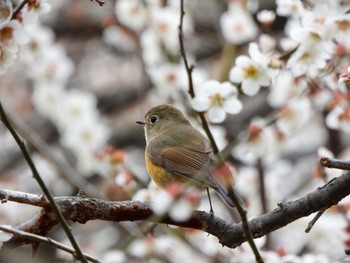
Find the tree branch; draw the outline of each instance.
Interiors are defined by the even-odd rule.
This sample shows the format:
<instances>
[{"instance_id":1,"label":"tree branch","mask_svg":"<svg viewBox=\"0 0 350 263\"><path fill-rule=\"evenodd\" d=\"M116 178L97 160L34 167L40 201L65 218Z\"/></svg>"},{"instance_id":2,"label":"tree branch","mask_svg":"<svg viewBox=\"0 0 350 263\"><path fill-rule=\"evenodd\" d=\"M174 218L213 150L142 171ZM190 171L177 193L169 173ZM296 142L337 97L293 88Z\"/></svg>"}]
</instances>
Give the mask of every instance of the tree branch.
<instances>
[{"instance_id":1,"label":"tree branch","mask_svg":"<svg viewBox=\"0 0 350 263\"><path fill-rule=\"evenodd\" d=\"M227 222L220 218L214 216L202 211L194 211L193 216L185 222L177 222L166 216L160 219L154 216L149 204L136 201L127 201L115 202L85 197L73 196L71 197L56 197L55 201L60 208L65 218L74 222L85 223L90 220L105 220L114 222L129 221L149 221L201 230L216 236L221 244L230 248L234 248L247 241L247 239L242 223L234 224ZM277 230L296 220L321 210L326 209L336 204L345 197L350 194L350 172L332 180L325 185L299 199L285 203L281 203L272 211L248 221L249 227L253 237L258 238ZM25 222L17 227L17 229L42 236L46 236L54 226L58 224L57 220L49 206L40 196L30 195L24 193L0 189L0 199L3 200L5 196L7 201L14 201L19 202L22 196L25 199L20 202L44 207L34 218ZM17 246L28 242L28 240L17 236L5 243L8 246ZM33 201L27 201L33 198Z\"/></svg>"},{"instance_id":2,"label":"tree branch","mask_svg":"<svg viewBox=\"0 0 350 263\"><path fill-rule=\"evenodd\" d=\"M320 160L321 165L328 168L332 168L344 170L350 170L350 163L349 161L345 161L336 159L331 159L326 157L322 157Z\"/></svg>"},{"instance_id":3,"label":"tree branch","mask_svg":"<svg viewBox=\"0 0 350 263\"><path fill-rule=\"evenodd\" d=\"M19 236L24 239L32 240L32 241L40 243L45 243L55 247L68 253L74 256L75 258L75 251L74 249L59 242L55 240L50 238L46 238L41 236L26 232L16 229L13 228L8 226L0 225L0 230L9 233ZM98 263L102 261L89 255L85 254L84 255L88 261Z\"/></svg>"}]
</instances>

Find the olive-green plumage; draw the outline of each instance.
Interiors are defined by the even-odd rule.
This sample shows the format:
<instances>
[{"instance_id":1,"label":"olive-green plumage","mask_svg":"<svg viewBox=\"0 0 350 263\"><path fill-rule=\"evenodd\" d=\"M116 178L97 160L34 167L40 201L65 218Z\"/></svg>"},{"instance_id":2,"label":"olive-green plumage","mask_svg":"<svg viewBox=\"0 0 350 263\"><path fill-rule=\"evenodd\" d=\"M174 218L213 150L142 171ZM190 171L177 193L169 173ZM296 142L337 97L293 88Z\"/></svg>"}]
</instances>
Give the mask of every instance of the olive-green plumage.
<instances>
[{"instance_id":1,"label":"olive-green plumage","mask_svg":"<svg viewBox=\"0 0 350 263\"><path fill-rule=\"evenodd\" d=\"M201 187L209 187L215 190L217 193L229 207L234 207L233 203L228 197L225 191L214 177L210 173L210 164L212 153L212 149L210 143L207 138L194 128L181 112L176 108L170 105L160 105L149 110L146 114L143 122L137 122L144 124L146 143L145 157L147 170L152 178L161 188L165 188L169 183L174 182L191 183Z\"/></svg>"}]
</instances>

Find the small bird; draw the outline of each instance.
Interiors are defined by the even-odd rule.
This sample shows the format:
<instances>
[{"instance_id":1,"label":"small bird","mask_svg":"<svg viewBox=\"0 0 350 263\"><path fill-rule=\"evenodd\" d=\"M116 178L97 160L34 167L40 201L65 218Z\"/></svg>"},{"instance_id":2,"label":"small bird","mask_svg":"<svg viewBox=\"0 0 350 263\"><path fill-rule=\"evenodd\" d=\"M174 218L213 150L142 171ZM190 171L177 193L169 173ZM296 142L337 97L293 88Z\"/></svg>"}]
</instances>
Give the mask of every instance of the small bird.
<instances>
[{"instance_id":1,"label":"small bird","mask_svg":"<svg viewBox=\"0 0 350 263\"><path fill-rule=\"evenodd\" d=\"M211 171L210 162L213 156L211 145L208 139L192 126L180 110L171 105L159 105L149 110L146 114L143 121L137 121L138 124L144 125L146 143L145 156L146 167L149 174L154 181L160 188L164 188L171 183L177 182L184 183L191 183L201 188L211 188L215 190L218 195L228 207L233 208L234 204L228 196L227 193L219 183L216 178L211 175Z\"/></svg>"}]
</instances>

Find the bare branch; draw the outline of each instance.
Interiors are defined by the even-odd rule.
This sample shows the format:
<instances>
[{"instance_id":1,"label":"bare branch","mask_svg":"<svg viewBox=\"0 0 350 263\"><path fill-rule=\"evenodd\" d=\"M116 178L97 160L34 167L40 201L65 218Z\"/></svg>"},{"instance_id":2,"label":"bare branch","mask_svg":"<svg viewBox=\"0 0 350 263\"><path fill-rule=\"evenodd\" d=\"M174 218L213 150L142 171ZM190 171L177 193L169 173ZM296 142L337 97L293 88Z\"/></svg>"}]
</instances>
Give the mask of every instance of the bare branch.
<instances>
[{"instance_id":1,"label":"bare branch","mask_svg":"<svg viewBox=\"0 0 350 263\"><path fill-rule=\"evenodd\" d=\"M13 13L11 19L16 19L18 14L19 14L24 7L29 1L30 0L23 0L16 9Z\"/></svg>"},{"instance_id":2,"label":"bare branch","mask_svg":"<svg viewBox=\"0 0 350 263\"><path fill-rule=\"evenodd\" d=\"M59 242L53 239L44 237L12 228L12 227L0 225L0 230L8 233L12 233L13 234L22 237L20 238L31 240L40 243L45 243L55 247L70 254L74 257L75 257L75 251L74 249ZM87 260L97 263L101 262L100 260L86 254L84 254Z\"/></svg>"},{"instance_id":3,"label":"bare branch","mask_svg":"<svg viewBox=\"0 0 350 263\"><path fill-rule=\"evenodd\" d=\"M326 157L322 157L320 160L321 165L328 168L332 168L344 170L350 170L350 163L349 161L345 161L336 159L331 159Z\"/></svg>"}]
</instances>

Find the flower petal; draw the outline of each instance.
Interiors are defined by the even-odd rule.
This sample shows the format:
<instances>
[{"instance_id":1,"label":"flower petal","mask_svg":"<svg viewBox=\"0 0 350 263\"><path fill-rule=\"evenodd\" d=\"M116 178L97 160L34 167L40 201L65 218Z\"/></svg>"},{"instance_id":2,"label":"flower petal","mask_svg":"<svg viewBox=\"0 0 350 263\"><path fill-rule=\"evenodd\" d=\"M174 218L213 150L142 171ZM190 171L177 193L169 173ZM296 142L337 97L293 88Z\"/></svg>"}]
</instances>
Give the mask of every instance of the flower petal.
<instances>
[{"instance_id":1,"label":"flower petal","mask_svg":"<svg viewBox=\"0 0 350 263\"><path fill-rule=\"evenodd\" d=\"M237 96L238 92L237 88L232 84L229 82L224 82L220 85L219 94L223 97L227 97L232 94L233 96Z\"/></svg>"},{"instance_id":2,"label":"flower petal","mask_svg":"<svg viewBox=\"0 0 350 263\"><path fill-rule=\"evenodd\" d=\"M235 83L239 83L242 82L242 81L244 77L244 73L242 69L238 67L233 67L230 71L229 75L229 79L233 82Z\"/></svg>"},{"instance_id":3,"label":"flower petal","mask_svg":"<svg viewBox=\"0 0 350 263\"><path fill-rule=\"evenodd\" d=\"M208 110L208 116L209 120L213 123L220 123L224 121L226 117L226 113L223 108L216 106L212 107Z\"/></svg>"},{"instance_id":4,"label":"flower petal","mask_svg":"<svg viewBox=\"0 0 350 263\"><path fill-rule=\"evenodd\" d=\"M235 97L230 97L230 98L226 100L223 104L223 107L226 112L230 114L235 114L239 113L242 109L243 107L241 101L240 101Z\"/></svg>"},{"instance_id":5,"label":"flower petal","mask_svg":"<svg viewBox=\"0 0 350 263\"><path fill-rule=\"evenodd\" d=\"M241 87L242 89L242 91L245 95L252 96L256 95L260 89L260 88L259 84L255 81L249 80L244 80Z\"/></svg>"},{"instance_id":6,"label":"flower petal","mask_svg":"<svg viewBox=\"0 0 350 263\"><path fill-rule=\"evenodd\" d=\"M203 112L208 110L210 106L210 100L208 98L201 96L197 96L193 98L191 102L193 109L194 109L198 112Z\"/></svg>"}]
</instances>

